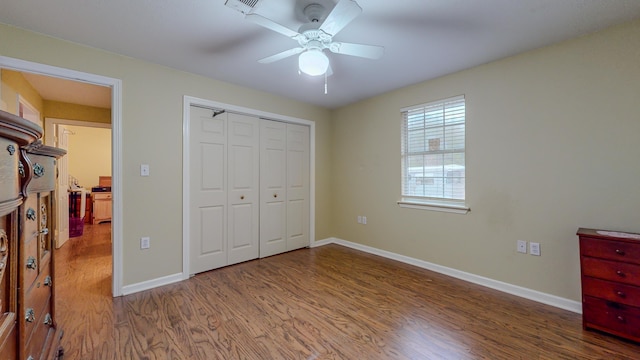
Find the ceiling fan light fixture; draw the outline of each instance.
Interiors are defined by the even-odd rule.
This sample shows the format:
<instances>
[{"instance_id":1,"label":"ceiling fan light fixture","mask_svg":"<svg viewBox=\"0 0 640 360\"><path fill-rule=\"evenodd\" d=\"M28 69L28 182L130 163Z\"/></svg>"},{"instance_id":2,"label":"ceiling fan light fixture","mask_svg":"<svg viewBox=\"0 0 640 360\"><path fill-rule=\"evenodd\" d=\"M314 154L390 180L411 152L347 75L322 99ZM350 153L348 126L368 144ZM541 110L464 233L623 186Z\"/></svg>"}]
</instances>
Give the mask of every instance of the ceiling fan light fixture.
<instances>
[{"instance_id":1,"label":"ceiling fan light fixture","mask_svg":"<svg viewBox=\"0 0 640 360\"><path fill-rule=\"evenodd\" d=\"M328 68L329 64L329 60L327 56L319 49L310 49L300 54L299 59L299 69L306 74L313 76L317 76L325 74Z\"/></svg>"}]
</instances>

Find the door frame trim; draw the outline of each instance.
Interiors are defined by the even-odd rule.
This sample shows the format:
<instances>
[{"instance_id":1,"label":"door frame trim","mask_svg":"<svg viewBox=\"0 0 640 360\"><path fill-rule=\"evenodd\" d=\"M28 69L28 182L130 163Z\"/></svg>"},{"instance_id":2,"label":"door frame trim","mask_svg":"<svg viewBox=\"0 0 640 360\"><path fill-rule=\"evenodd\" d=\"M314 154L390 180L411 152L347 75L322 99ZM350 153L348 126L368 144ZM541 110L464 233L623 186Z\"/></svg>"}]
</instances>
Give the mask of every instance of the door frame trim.
<instances>
[{"instance_id":1,"label":"door frame trim","mask_svg":"<svg viewBox=\"0 0 640 360\"><path fill-rule=\"evenodd\" d=\"M261 118L289 123L309 126L310 130L309 153L309 248L314 244L315 240L315 128L315 122L303 119L258 110L240 106L213 101L185 95L183 99L183 202L183 217L182 221L183 225L183 279L187 279L191 276L190 271L190 249L189 245L190 233L190 176L190 139L189 135L190 127L190 106L197 106L215 109L222 109L227 111L240 113Z\"/></svg>"},{"instance_id":2,"label":"door frame trim","mask_svg":"<svg viewBox=\"0 0 640 360\"><path fill-rule=\"evenodd\" d=\"M23 72L28 72L41 75L88 83L96 85L109 87L111 91L111 116L112 138L112 195L113 199L112 230L112 252L113 256L112 281L112 297L122 296L123 272L123 246L122 242L123 236L123 209L122 164L122 145L123 141L122 130L122 80L63 68L4 56L0 56L0 68Z\"/></svg>"}]
</instances>

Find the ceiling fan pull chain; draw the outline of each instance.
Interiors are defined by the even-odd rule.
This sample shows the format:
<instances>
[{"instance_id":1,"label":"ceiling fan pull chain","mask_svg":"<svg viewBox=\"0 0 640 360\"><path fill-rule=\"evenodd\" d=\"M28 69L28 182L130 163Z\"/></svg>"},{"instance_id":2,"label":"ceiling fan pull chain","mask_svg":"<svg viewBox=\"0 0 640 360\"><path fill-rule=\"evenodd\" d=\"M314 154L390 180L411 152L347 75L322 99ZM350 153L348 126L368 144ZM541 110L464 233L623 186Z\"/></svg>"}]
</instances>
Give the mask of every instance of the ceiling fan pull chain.
<instances>
[{"instance_id":1,"label":"ceiling fan pull chain","mask_svg":"<svg viewBox=\"0 0 640 360\"><path fill-rule=\"evenodd\" d=\"M325 78L324 91L325 96L327 94L328 94L327 80L328 76L326 71L324 75Z\"/></svg>"}]
</instances>

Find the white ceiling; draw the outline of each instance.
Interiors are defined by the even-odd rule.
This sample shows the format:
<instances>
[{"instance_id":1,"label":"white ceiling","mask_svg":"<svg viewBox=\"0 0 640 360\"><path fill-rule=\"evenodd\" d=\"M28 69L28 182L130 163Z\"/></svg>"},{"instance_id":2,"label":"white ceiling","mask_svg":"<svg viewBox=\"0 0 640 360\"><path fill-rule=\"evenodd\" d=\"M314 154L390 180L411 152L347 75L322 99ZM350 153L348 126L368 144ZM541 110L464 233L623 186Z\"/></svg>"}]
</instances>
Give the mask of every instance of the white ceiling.
<instances>
[{"instance_id":1,"label":"white ceiling","mask_svg":"<svg viewBox=\"0 0 640 360\"><path fill-rule=\"evenodd\" d=\"M258 64L257 60L297 46L295 41L245 20L242 14L226 6L224 0L0 0L0 22L198 74L329 108L334 108L392 90L595 31L640 17L640 0L357 0L364 12L334 37L336 41L381 45L385 47L385 53L381 60L371 60L329 53L333 74L329 77L328 94L324 95L324 78L298 74L296 56L271 64ZM302 24L294 12L296 0L261 0L253 11L295 30Z\"/></svg>"}]
</instances>

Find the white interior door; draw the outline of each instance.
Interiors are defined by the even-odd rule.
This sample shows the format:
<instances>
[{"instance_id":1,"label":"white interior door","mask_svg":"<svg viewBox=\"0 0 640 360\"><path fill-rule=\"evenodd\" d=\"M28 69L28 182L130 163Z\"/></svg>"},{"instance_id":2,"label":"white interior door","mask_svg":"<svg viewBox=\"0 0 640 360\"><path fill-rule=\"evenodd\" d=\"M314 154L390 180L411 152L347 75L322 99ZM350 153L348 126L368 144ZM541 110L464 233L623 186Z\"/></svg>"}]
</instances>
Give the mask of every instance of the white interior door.
<instances>
[{"instance_id":1,"label":"white interior door","mask_svg":"<svg viewBox=\"0 0 640 360\"><path fill-rule=\"evenodd\" d=\"M190 273L194 274L227 265L226 237L227 233L227 113L212 117L213 110L190 106L190 162L189 166L190 184Z\"/></svg>"},{"instance_id":2,"label":"white interior door","mask_svg":"<svg viewBox=\"0 0 640 360\"><path fill-rule=\"evenodd\" d=\"M267 120L261 120L260 125L260 152L261 156L260 167L260 257L265 257L287 251L286 235L286 123Z\"/></svg>"},{"instance_id":3,"label":"white interior door","mask_svg":"<svg viewBox=\"0 0 640 360\"><path fill-rule=\"evenodd\" d=\"M68 156L65 155L57 159L57 169L58 173L57 178L57 187L56 191L57 195L57 207L55 243L56 248L60 248L69 238L69 195L68 191L69 187L68 170ZM69 130L63 125L59 124L56 125L55 146L68 151L68 142Z\"/></svg>"},{"instance_id":4,"label":"white interior door","mask_svg":"<svg viewBox=\"0 0 640 360\"><path fill-rule=\"evenodd\" d=\"M309 127L307 126L292 124L287 124L287 166L286 172L287 174L287 191L286 198L287 218L286 222L287 226L287 251L305 247L309 245L309 171Z\"/></svg>"},{"instance_id":5,"label":"white interior door","mask_svg":"<svg viewBox=\"0 0 640 360\"><path fill-rule=\"evenodd\" d=\"M227 240L228 250L227 265L233 264L257 258L259 254L259 134L259 119L255 117L229 113L228 118L228 212L228 236Z\"/></svg>"}]
</instances>

